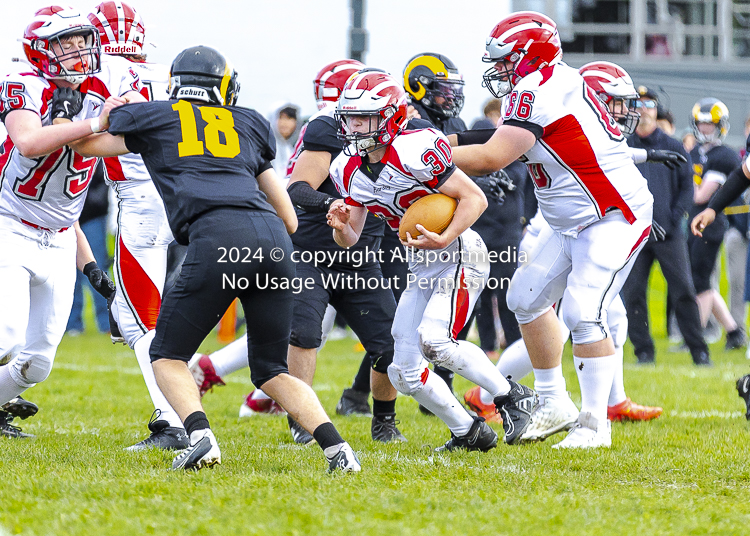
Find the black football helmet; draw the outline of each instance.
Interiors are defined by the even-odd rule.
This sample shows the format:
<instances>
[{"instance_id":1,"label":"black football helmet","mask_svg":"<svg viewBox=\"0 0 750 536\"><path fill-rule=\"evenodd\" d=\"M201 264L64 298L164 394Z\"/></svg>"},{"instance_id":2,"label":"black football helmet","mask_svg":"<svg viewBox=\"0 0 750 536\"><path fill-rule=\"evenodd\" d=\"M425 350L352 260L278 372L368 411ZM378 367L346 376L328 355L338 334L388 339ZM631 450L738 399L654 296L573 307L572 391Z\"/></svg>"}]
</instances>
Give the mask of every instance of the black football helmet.
<instances>
[{"instance_id":1,"label":"black football helmet","mask_svg":"<svg viewBox=\"0 0 750 536\"><path fill-rule=\"evenodd\" d=\"M410 96L439 118L457 117L460 113L464 104L463 88L464 84L463 78L451 60L442 55L433 53L422 53L410 59L404 71L404 87Z\"/></svg>"},{"instance_id":2,"label":"black football helmet","mask_svg":"<svg viewBox=\"0 0 750 536\"><path fill-rule=\"evenodd\" d=\"M170 76L169 95L170 99L192 99L214 104L231 106L235 104L239 93L240 86L237 80L237 73L223 55L213 48L202 46L195 46L186 49L179 53L173 62L170 69Z\"/></svg>"}]
</instances>

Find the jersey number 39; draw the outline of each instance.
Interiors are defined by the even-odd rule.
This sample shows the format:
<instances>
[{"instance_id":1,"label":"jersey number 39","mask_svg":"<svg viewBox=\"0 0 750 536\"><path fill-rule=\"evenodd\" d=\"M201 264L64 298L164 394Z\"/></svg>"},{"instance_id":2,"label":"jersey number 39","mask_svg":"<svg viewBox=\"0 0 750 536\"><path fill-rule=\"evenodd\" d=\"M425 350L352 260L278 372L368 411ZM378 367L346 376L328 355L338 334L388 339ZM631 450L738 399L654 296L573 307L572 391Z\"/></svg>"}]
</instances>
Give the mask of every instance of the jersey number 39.
<instances>
[{"instance_id":1,"label":"jersey number 39","mask_svg":"<svg viewBox=\"0 0 750 536\"><path fill-rule=\"evenodd\" d=\"M240 153L240 145L238 135L234 128L234 119L231 111L225 108L211 107L198 107L202 118L206 123L203 134L203 141L198 138L198 130L193 106L187 101L181 100L172 105L172 109L179 113L182 135L182 141L178 143L179 157L205 155L205 148L216 158L233 158ZM219 132L224 135L223 144Z\"/></svg>"}]
</instances>

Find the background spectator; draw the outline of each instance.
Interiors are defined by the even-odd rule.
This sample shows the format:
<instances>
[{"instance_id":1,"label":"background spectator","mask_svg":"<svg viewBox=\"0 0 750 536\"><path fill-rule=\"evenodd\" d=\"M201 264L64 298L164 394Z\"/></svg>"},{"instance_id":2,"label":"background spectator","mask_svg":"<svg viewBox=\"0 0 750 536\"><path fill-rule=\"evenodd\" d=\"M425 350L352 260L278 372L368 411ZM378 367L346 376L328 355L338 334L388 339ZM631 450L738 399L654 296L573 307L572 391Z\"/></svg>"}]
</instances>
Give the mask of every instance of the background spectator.
<instances>
[{"instance_id":1,"label":"background spectator","mask_svg":"<svg viewBox=\"0 0 750 536\"><path fill-rule=\"evenodd\" d=\"M299 119L299 107L288 103L279 108L272 116L269 120L271 124L273 133L276 139L276 157L273 163L274 170L280 178L284 178L286 175L288 161L294 152L294 147L297 142L302 125L302 123Z\"/></svg>"}]
</instances>

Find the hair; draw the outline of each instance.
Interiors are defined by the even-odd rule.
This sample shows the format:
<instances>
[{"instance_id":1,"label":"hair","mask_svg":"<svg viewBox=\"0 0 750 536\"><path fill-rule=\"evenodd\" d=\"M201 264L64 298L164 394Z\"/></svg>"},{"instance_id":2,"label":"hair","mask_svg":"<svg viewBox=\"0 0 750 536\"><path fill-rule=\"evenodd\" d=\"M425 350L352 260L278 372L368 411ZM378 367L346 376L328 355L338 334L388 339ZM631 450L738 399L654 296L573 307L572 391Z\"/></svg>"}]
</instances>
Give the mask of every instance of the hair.
<instances>
[{"instance_id":1,"label":"hair","mask_svg":"<svg viewBox=\"0 0 750 536\"><path fill-rule=\"evenodd\" d=\"M657 120L665 120L672 125L674 125L674 116L672 112L660 106L657 106Z\"/></svg>"},{"instance_id":2,"label":"hair","mask_svg":"<svg viewBox=\"0 0 750 536\"><path fill-rule=\"evenodd\" d=\"M490 99L485 105L483 109L484 116L488 116L493 113L501 114L502 110L502 99Z\"/></svg>"},{"instance_id":3,"label":"hair","mask_svg":"<svg viewBox=\"0 0 750 536\"><path fill-rule=\"evenodd\" d=\"M298 118L298 111L296 107L292 106L286 106L279 111L279 115L284 115L289 118L292 119L297 120Z\"/></svg>"}]
</instances>

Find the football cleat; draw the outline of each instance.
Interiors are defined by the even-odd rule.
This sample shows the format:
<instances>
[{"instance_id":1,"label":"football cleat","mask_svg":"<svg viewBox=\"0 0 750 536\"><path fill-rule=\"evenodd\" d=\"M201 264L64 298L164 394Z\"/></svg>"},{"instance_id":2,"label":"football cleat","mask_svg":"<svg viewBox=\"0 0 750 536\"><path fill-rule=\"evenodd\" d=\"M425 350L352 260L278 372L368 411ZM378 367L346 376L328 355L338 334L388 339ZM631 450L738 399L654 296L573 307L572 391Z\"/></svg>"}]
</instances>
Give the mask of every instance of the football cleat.
<instances>
[{"instance_id":1,"label":"football cleat","mask_svg":"<svg viewBox=\"0 0 750 536\"><path fill-rule=\"evenodd\" d=\"M733 331L727 333L726 337L725 348L727 350L733 350L743 348L747 343L744 332L739 327Z\"/></svg>"},{"instance_id":2,"label":"football cleat","mask_svg":"<svg viewBox=\"0 0 750 536\"><path fill-rule=\"evenodd\" d=\"M349 388L344 390L341 397L336 407L336 414L344 416L361 416L372 417L373 415L368 400L369 394Z\"/></svg>"},{"instance_id":3,"label":"football cleat","mask_svg":"<svg viewBox=\"0 0 750 536\"><path fill-rule=\"evenodd\" d=\"M331 473L338 471L345 472L361 472L361 465L356 455L348 443L345 442L337 453L332 457L327 459L329 463L329 467L328 472Z\"/></svg>"},{"instance_id":4,"label":"football cleat","mask_svg":"<svg viewBox=\"0 0 750 536\"><path fill-rule=\"evenodd\" d=\"M520 442L530 442L543 441L552 435L562 431L571 429L576 423L579 413L578 409L568 395L563 398L540 397L539 403L534 408L531 415L531 422L525 432L521 437Z\"/></svg>"},{"instance_id":5,"label":"football cleat","mask_svg":"<svg viewBox=\"0 0 750 536\"><path fill-rule=\"evenodd\" d=\"M215 386L222 386L226 385L222 378L217 375L214 367L209 356L204 354L195 354L188 363L188 367L194 378L199 389L201 398Z\"/></svg>"},{"instance_id":6,"label":"football cleat","mask_svg":"<svg viewBox=\"0 0 750 536\"><path fill-rule=\"evenodd\" d=\"M496 412L496 408L494 404L486 404L482 402L480 395L482 387L476 386L465 393L464 398L466 405L480 417L484 418L486 422L496 422L500 424L502 423L502 418L500 414Z\"/></svg>"},{"instance_id":7,"label":"football cleat","mask_svg":"<svg viewBox=\"0 0 750 536\"><path fill-rule=\"evenodd\" d=\"M2 410L8 413L13 417L19 418L23 420L34 415L38 412L38 406L32 402L25 400L21 396L17 396L2 406Z\"/></svg>"},{"instance_id":8,"label":"football cleat","mask_svg":"<svg viewBox=\"0 0 750 536\"><path fill-rule=\"evenodd\" d=\"M314 437L289 415L287 415L288 421L289 426L292 437L295 443L302 445L309 445L315 441Z\"/></svg>"},{"instance_id":9,"label":"football cleat","mask_svg":"<svg viewBox=\"0 0 750 536\"><path fill-rule=\"evenodd\" d=\"M189 447L189 440L184 428L174 427L170 426L168 421L164 420L157 420L161 413L157 408L154 412L148 425L151 435L147 438L125 449L132 452L153 448L165 450L182 450Z\"/></svg>"},{"instance_id":10,"label":"football cleat","mask_svg":"<svg viewBox=\"0 0 750 536\"><path fill-rule=\"evenodd\" d=\"M406 442L407 440L397 428L398 421L395 419L396 413L391 414L386 414L379 416L374 416L372 420L371 430L372 440L379 441L384 443L393 442Z\"/></svg>"},{"instance_id":11,"label":"football cleat","mask_svg":"<svg viewBox=\"0 0 750 536\"><path fill-rule=\"evenodd\" d=\"M191 435L190 440L190 445L173 459L172 470L199 470L206 467L211 467L221 463L221 454L215 437L213 433L210 429L195 430Z\"/></svg>"},{"instance_id":12,"label":"football cleat","mask_svg":"<svg viewBox=\"0 0 750 536\"><path fill-rule=\"evenodd\" d=\"M745 401L746 407L746 419L750 421L750 373L738 379L736 383L736 388L740 397Z\"/></svg>"},{"instance_id":13,"label":"football cleat","mask_svg":"<svg viewBox=\"0 0 750 536\"><path fill-rule=\"evenodd\" d=\"M462 436L457 436L451 432L451 438L443 445L435 449L435 452L451 452L456 450L479 451L486 452L497 446L498 437L495 431L490 428L484 421L482 417L474 416L474 421L468 433Z\"/></svg>"},{"instance_id":14,"label":"football cleat","mask_svg":"<svg viewBox=\"0 0 750 536\"><path fill-rule=\"evenodd\" d=\"M494 402L497 408L498 413L502 416L505 435L504 439L507 444L516 444L524 433L530 424L532 411L537 402L537 396L535 391L523 385L517 383L508 379L511 388L508 394L495 397Z\"/></svg>"},{"instance_id":15,"label":"football cleat","mask_svg":"<svg viewBox=\"0 0 750 536\"><path fill-rule=\"evenodd\" d=\"M26 439L36 437L31 434L23 433L20 428L11 424L14 418L12 415L4 411L0 411L0 437L5 437L17 439Z\"/></svg>"},{"instance_id":16,"label":"football cleat","mask_svg":"<svg viewBox=\"0 0 750 536\"><path fill-rule=\"evenodd\" d=\"M256 391L255 390L246 396L244 403L240 406L239 415L241 417L250 417L257 414L282 415L286 415L286 412L277 402L270 398L256 399L252 399L253 395Z\"/></svg>"},{"instance_id":17,"label":"football cleat","mask_svg":"<svg viewBox=\"0 0 750 536\"><path fill-rule=\"evenodd\" d=\"M607 411L608 420L613 421L648 421L658 417L663 413L663 408L659 407L652 407L640 405L632 402L630 398L626 398L623 402L614 406L608 406Z\"/></svg>"},{"instance_id":18,"label":"football cleat","mask_svg":"<svg viewBox=\"0 0 750 536\"><path fill-rule=\"evenodd\" d=\"M564 440L553 446L554 449L575 448L579 448L584 449L588 448L611 447L611 422L608 420L603 423L599 424L596 418L589 412L581 412L577 421Z\"/></svg>"}]
</instances>

